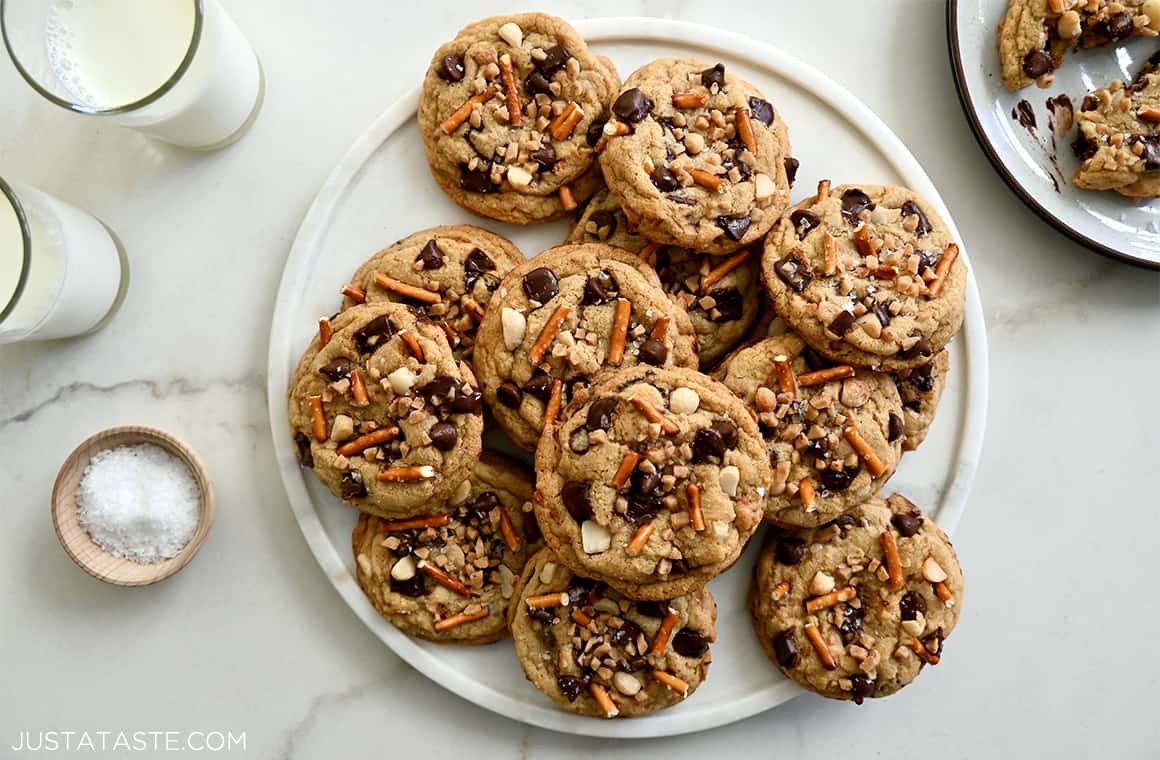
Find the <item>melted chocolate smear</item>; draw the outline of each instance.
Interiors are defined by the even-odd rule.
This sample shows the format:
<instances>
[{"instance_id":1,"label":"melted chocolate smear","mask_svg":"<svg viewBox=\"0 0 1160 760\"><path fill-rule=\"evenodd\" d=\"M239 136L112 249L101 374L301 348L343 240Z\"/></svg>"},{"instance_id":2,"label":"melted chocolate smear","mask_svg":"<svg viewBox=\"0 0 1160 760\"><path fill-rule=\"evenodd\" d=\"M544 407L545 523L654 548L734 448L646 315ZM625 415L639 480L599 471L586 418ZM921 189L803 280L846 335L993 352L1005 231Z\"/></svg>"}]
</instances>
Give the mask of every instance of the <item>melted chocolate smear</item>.
<instances>
[{"instance_id":1,"label":"melted chocolate smear","mask_svg":"<svg viewBox=\"0 0 1160 760\"><path fill-rule=\"evenodd\" d=\"M892 303L892 298L881 302L873 300L870 307L870 311L878 320L880 324L884 327L888 326L892 320L892 316L889 311L888 307Z\"/></svg>"},{"instance_id":2,"label":"melted chocolate smear","mask_svg":"<svg viewBox=\"0 0 1160 760\"><path fill-rule=\"evenodd\" d=\"M529 299L545 304L559 293L558 278L552 270L544 267L539 267L528 272L523 278L523 289Z\"/></svg>"},{"instance_id":3,"label":"melted chocolate smear","mask_svg":"<svg viewBox=\"0 0 1160 760\"><path fill-rule=\"evenodd\" d=\"M644 119L652 109L654 104L639 88L632 88L620 94L614 102L612 108L614 114L623 121L631 123L636 123Z\"/></svg>"},{"instance_id":4,"label":"melted chocolate smear","mask_svg":"<svg viewBox=\"0 0 1160 760\"><path fill-rule=\"evenodd\" d=\"M842 620L838 628L844 643L849 644L858 638L862 630L865 606L855 608L847 603L844 607Z\"/></svg>"},{"instance_id":5,"label":"melted chocolate smear","mask_svg":"<svg viewBox=\"0 0 1160 760\"><path fill-rule=\"evenodd\" d=\"M875 682L871 680L866 676L861 674L855 674L850 676L851 688L851 698L857 705L861 705L865 698L872 696L875 690Z\"/></svg>"},{"instance_id":6,"label":"melted chocolate smear","mask_svg":"<svg viewBox=\"0 0 1160 760\"><path fill-rule=\"evenodd\" d=\"M1037 123L1033 108L1029 102L1025 99L1021 99L1012 110L1011 117L1014 119L1030 133L1034 134L1037 127Z\"/></svg>"},{"instance_id":7,"label":"melted chocolate smear","mask_svg":"<svg viewBox=\"0 0 1160 760\"><path fill-rule=\"evenodd\" d=\"M530 608L528 611L529 618L545 625L553 625L559 622L559 619L551 608Z\"/></svg>"},{"instance_id":8,"label":"melted chocolate smear","mask_svg":"<svg viewBox=\"0 0 1160 760\"><path fill-rule=\"evenodd\" d=\"M638 601L636 605L637 612L641 615L646 617L659 619L664 617L667 613L668 605L668 601Z\"/></svg>"},{"instance_id":9,"label":"melted chocolate smear","mask_svg":"<svg viewBox=\"0 0 1160 760\"><path fill-rule=\"evenodd\" d=\"M416 259L421 265L423 270L429 270L442 268L445 262L445 258L443 252L438 247L434 238L427 242Z\"/></svg>"},{"instance_id":10,"label":"melted chocolate smear","mask_svg":"<svg viewBox=\"0 0 1160 760\"><path fill-rule=\"evenodd\" d=\"M424 574L416 573L411 579L403 581L397 580L392 577L389 583L391 592L410 597L419 597L427 595L429 593L426 587L425 578Z\"/></svg>"},{"instance_id":11,"label":"melted chocolate smear","mask_svg":"<svg viewBox=\"0 0 1160 760\"><path fill-rule=\"evenodd\" d=\"M301 466L313 468L314 464L310 440L304 433L297 433L294 438L297 449L298 459Z\"/></svg>"},{"instance_id":12,"label":"melted chocolate smear","mask_svg":"<svg viewBox=\"0 0 1160 760\"><path fill-rule=\"evenodd\" d=\"M1144 147L1141 155L1145 162L1145 168L1149 171L1153 171L1160 170L1160 135L1141 136L1137 135L1130 138L1129 144L1140 144Z\"/></svg>"},{"instance_id":13,"label":"melted chocolate smear","mask_svg":"<svg viewBox=\"0 0 1160 760\"><path fill-rule=\"evenodd\" d=\"M352 370L352 361L345 357L339 357L319 368L318 372L333 382L337 382L345 378L349 378Z\"/></svg>"},{"instance_id":14,"label":"melted chocolate smear","mask_svg":"<svg viewBox=\"0 0 1160 760\"><path fill-rule=\"evenodd\" d=\"M918 357L929 357L933 355L933 350L929 342L926 338L921 338L909 349L900 351L898 355L902 358L907 359Z\"/></svg>"},{"instance_id":15,"label":"melted chocolate smear","mask_svg":"<svg viewBox=\"0 0 1160 760\"><path fill-rule=\"evenodd\" d=\"M916 620L919 613L925 614L927 611L927 604L924 598L920 593L913 591L907 591L901 599L899 604L901 620L905 621Z\"/></svg>"},{"instance_id":16,"label":"melted chocolate smear","mask_svg":"<svg viewBox=\"0 0 1160 760\"><path fill-rule=\"evenodd\" d=\"M437 67L436 72L441 79L450 82L459 82L464 78L465 70L463 59L459 56L454 54L448 54L441 59Z\"/></svg>"}]
</instances>

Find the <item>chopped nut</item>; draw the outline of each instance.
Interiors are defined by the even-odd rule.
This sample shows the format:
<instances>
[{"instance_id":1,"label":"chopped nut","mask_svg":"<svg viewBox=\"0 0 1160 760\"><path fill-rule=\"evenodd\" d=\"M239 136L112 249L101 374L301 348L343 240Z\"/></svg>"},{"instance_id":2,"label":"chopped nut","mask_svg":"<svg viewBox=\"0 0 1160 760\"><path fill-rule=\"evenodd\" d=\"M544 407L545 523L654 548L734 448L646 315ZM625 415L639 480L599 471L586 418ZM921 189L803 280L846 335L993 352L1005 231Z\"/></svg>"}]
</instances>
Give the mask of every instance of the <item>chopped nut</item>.
<instances>
[{"instance_id":1,"label":"chopped nut","mask_svg":"<svg viewBox=\"0 0 1160 760\"><path fill-rule=\"evenodd\" d=\"M526 333L526 318L521 312L505 306L501 313L501 318L505 348L512 352L521 345Z\"/></svg>"},{"instance_id":2,"label":"chopped nut","mask_svg":"<svg viewBox=\"0 0 1160 760\"><path fill-rule=\"evenodd\" d=\"M613 678L613 685L619 692L627 696L635 696L642 688L640 681L634 676L629 673L623 672L616 672Z\"/></svg>"},{"instance_id":3,"label":"chopped nut","mask_svg":"<svg viewBox=\"0 0 1160 760\"><path fill-rule=\"evenodd\" d=\"M416 382L416 376L408 367L400 367L388 375L388 381L395 392L400 395L407 395Z\"/></svg>"},{"instance_id":4,"label":"chopped nut","mask_svg":"<svg viewBox=\"0 0 1160 760\"><path fill-rule=\"evenodd\" d=\"M600 553L609 550L611 543L611 532L606 528L591 520L585 520L581 526L582 549L588 554Z\"/></svg>"},{"instance_id":5,"label":"chopped nut","mask_svg":"<svg viewBox=\"0 0 1160 760\"><path fill-rule=\"evenodd\" d=\"M512 47L517 48L521 46L524 36L522 29L516 24L512 22L508 22L499 27L498 32L499 36Z\"/></svg>"},{"instance_id":6,"label":"chopped nut","mask_svg":"<svg viewBox=\"0 0 1160 760\"><path fill-rule=\"evenodd\" d=\"M810 582L809 589L810 594L817 596L826 594L833 590L835 586L835 582L833 577L819 570Z\"/></svg>"},{"instance_id":7,"label":"chopped nut","mask_svg":"<svg viewBox=\"0 0 1160 760\"><path fill-rule=\"evenodd\" d=\"M776 186L770 177L763 173L759 173L754 176L755 192L755 198L760 201L772 197L776 192Z\"/></svg>"},{"instance_id":8,"label":"chopped nut","mask_svg":"<svg viewBox=\"0 0 1160 760\"><path fill-rule=\"evenodd\" d=\"M353 419L347 415L343 414L337 414L331 427L330 438L332 441L339 442L345 441L354 436L355 432Z\"/></svg>"},{"instance_id":9,"label":"chopped nut","mask_svg":"<svg viewBox=\"0 0 1160 760\"><path fill-rule=\"evenodd\" d=\"M528 187L531 183L533 179L533 175L526 170L518 166L513 165L508 167L506 176L508 181L514 188L523 189Z\"/></svg>"},{"instance_id":10,"label":"chopped nut","mask_svg":"<svg viewBox=\"0 0 1160 760\"><path fill-rule=\"evenodd\" d=\"M417 571L417 565L413 555L407 555L397 561L391 569L390 574L394 580L405 581L414 578Z\"/></svg>"},{"instance_id":11,"label":"chopped nut","mask_svg":"<svg viewBox=\"0 0 1160 760\"><path fill-rule=\"evenodd\" d=\"M740 474L739 470L736 466L730 465L721 468L719 475L719 482L720 486L725 493L732 497L736 496L740 478Z\"/></svg>"},{"instance_id":12,"label":"chopped nut","mask_svg":"<svg viewBox=\"0 0 1160 760\"><path fill-rule=\"evenodd\" d=\"M933 557L928 557L924 562L922 568L923 577L929 582L934 583L944 582L948 577L945 571Z\"/></svg>"}]
</instances>

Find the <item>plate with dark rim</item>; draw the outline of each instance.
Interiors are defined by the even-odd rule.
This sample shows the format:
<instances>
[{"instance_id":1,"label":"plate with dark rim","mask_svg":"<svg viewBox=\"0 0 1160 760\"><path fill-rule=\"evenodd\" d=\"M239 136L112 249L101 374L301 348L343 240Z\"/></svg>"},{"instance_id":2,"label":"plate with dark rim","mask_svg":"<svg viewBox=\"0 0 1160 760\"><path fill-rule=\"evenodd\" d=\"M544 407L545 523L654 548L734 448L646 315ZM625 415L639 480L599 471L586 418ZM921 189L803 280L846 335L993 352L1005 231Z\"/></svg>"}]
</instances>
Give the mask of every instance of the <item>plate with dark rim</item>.
<instances>
[{"instance_id":1,"label":"plate with dark rim","mask_svg":"<svg viewBox=\"0 0 1160 760\"><path fill-rule=\"evenodd\" d=\"M1009 0L948 0L948 39L953 70L961 102L982 149L1012 190L1049 224L1080 243L1100 253L1144 267L1160 269L1160 200L1136 202L1111 191L1089 191L1074 187L1071 178L1079 164L1072 147L1076 134L1069 111L1072 103L1076 108L1089 91L1109 85L1115 78L1130 83L1160 45L1156 38L1134 38L1106 48L1070 52L1047 89L1031 86L1012 93L1002 83L996 43L996 30L1006 11Z\"/></svg>"}]
</instances>

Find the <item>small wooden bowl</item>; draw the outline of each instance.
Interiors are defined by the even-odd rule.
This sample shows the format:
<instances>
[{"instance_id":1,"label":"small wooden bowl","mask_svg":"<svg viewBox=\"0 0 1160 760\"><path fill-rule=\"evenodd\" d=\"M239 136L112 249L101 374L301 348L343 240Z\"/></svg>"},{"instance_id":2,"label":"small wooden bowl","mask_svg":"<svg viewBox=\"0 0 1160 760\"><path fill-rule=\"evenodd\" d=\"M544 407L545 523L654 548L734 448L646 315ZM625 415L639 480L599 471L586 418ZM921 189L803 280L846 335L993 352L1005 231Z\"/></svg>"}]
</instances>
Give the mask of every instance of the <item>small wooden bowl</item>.
<instances>
[{"instance_id":1,"label":"small wooden bowl","mask_svg":"<svg viewBox=\"0 0 1160 760\"><path fill-rule=\"evenodd\" d=\"M80 444L62 465L54 485L52 499L52 514L55 532L64 550L77 565L97 579L119 586L143 586L161 581L175 574L189 563L204 542L214 518L214 502L211 482L204 465L195 452L178 439L159 429L145 426L120 426L97 433ZM200 489L199 522L190 541L172 558L151 564L143 564L114 556L95 543L77 521L77 488L91 459L97 452L122 446L152 443L169 452L187 465Z\"/></svg>"}]
</instances>

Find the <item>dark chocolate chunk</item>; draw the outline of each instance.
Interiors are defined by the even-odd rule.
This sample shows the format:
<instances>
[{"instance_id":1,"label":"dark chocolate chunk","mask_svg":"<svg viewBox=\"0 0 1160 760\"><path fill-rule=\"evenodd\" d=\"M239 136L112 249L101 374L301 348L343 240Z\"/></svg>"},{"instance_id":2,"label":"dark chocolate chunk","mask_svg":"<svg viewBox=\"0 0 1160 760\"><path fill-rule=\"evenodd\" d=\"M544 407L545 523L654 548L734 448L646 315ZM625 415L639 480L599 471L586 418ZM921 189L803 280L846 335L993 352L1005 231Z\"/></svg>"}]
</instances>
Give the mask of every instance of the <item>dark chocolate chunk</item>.
<instances>
[{"instance_id":1,"label":"dark chocolate chunk","mask_svg":"<svg viewBox=\"0 0 1160 760\"><path fill-rule=\"evenodd\" d=\"M1049 72L1054 69L1054 62L1052 56L1046 52L1041 50L1037 50L1031 52L1026 55L1023 61L1022 68L1027 77L1031 79L1036 79Z\"/></svg>"},{"instance_id":2,"label":"dark chocolate chunk","mask_svg":"<svg viewBox=\"0 0 1160 760\"><path fill-rule=\"evenodd\" d=\"M624 620L620 628L613 631L610 637L614 645L624 648L630 643L636 642L639 636L643 634L643 630L635 623L629 620Z\"/></svg>"},{"instance_id":3,"label":"dark chocolate chunk","mask_svg":"<svg viewBox=\"0 0 1160 760\"><path fill-rule=\"evenodd\" d=\"M1084 97L1081 103L1081 111L1092 111L1097 109L1100 104L1100 100L1096 96L1088 94Z\"/></svg>"},{"instance_id":4,"label":"dark chocolate chunk","mask_svg":"<svg viewBox=\"0 0 1160 760\"><path fill-rule=\"evenodd\" d=\"M714 307L720 315L711 320L715 322L722 322L735 321L743 317L743 297L738 289L732 286L713 290L707 294L716 301Z\"/></svg>"},{"instance_id":5,"label":"dark chocolate chunk","mask_svg":"<svg viewBox=\"0 0 1160 760\"><path fill-rule=\"evenodd\" d=\"M496 270L496 264L483 250L476 248L469 253L464 262L464 275L466 290L470 292L476 280L486 276L485 273Z\"/></svg>"},{"instance_id":6,"label":"dark chocolate chunk","mask_svg":"<svg viewBox=\"0 0 1160 760\"><path fill-rule=\"evenodd\" d=\"M689 566L687 560L683 558L671 560L671 567L670 576L684 574L689 572Z\"/></svg>"},{"instance_id":7,"label":"dark chocolate chunk","mask_svg":"<svg viewBox=\"0 0 1160 760\"><path fill-rule=\"evenodd\" d=\"M481 521L488 519L488 513L501 504L499 497L493 491L486 491L477 496L472 504L473 516Z\"/></svg>"},{"instance_id":8,"label":"dark chocolate chunk","mask_svg":"<svg viewBox=\"0 0 1160 760\"><path fill-rule=\"evenodd\" d=\"M889 300L882 302L872 300L870 310L875 316L883 327L887 326L892 322L892 317L888 309L889 304L893 301Z\"/></svg>"},{"instance_id":9,"label":"dark chocolate chunk","mask_svg":"<svg viewBox=\"0 0 1160 760\"><path fill-rule=\"evenodd\" d=\"M505 406L514 409L520 407L522 399L522 394L518 386L514 382L508 381L504 381L498 388L496 392L498 401Z\"/></svg>"},{"instance_id":10,"label":"dark chocolate chunk","mask_svg":"<svg viewBox=\"0 0 1160 760\"><path fill-rule=\"evenodd\" d=\"M416 597L425 596L428 592L425 581L425 575L417 572L411 579L403 581L397 580L392 577L389 582L391 592L410 597Z\"/></svg>"},{"instance_id":11,"label":"dark chocolate chunk","mask_svg":"<svg viewBox=\"0 0 1160 760\"><path fill-rule=\"evenodd\" d=\"M434 238L431 238L421 250L416 260L421 264L423 270L427 270L438 269L444 266L445 258L443 253L438 247Z\"/></svg>"},{"instance_id":12,"label":"dark chocolate chunk","mask_svg":"<svg viewBox=\"0 0 1160 760\"><path fill-rule=\"evenodd\" d=\"M900 351L897 355L901 358L908 359L919 357L929 357L933 355L933 350L929 342L926 338L920 338L911 348Z\"/></svg>"},{"instance_id":13,"label":"dark chocolate chunk","mask_svg":"<svg viewBox=\"0 0 1160 760\"><path fill-rule=\"evenodd\" d=\"M590 674L586 674L582 677L568 675L559 675L557 678L557 684L561 691L569 702L574 702L587 687L590 678Z\"/></svg>"},{"instance_id":14,"label":"dark chocolate chunk","mask_svg":"<svg viewBox=\"0 0 1160 760\"><path fill-rule=\"evenodd\" d=\"M551 608L529 608L528 615L532 620L537 621L545 625L553 625L559 622L559 618Z\"/></svg>"},{"instance_id":15,"label":"dark chocolate chunk","mask_svg":"<svg viewBox=\"0 0 1160 760\"><path fill-rule=\"evenodd\" d=\"M925 614L927 611L927 604L925 598L919 593L915 591L907 591L900 600L899 605L901 620L905 621L916 620L919 613Z\"/></svg>"},{"instance_id":16,"label":"dark chocolate chunk","mask_svg":"<svg viewBox=\"0 0 1160 760\"><path fill-rule=\"evenodd\" d=\"M493 192L495 188L491 181L491 168L489 163L483 162L475 169L470 169L467 164L460 164L460 188L468 192L487 193Z\"/></svg>"},{"instance_id":17,"label":"dark chocolate chunk","mask_svg":"<svg viewBox=\"0 0 1160 760\"><path fill-rule=\"evenodd\" d=\"M341 497L346 500L365 497L368 492L361 473L357 470L352 469L344 473L341 479L340 486Z\"/></svg>"},{"instance_id":18,"label":"dark chocolate chunk","mask_svg":"<svg viewBox=\"0 0 1160 760\"><path fill-rule=\"evenodd\" d=\"M591 215L590 220L595 226L598 232L607 228L607 235L610 236L614 234L617 228L617 218L615 214L607 210L602 209L595 212Z\"/></svg>"},{"instance_id":19,"label":"dark chocolate chunk","mask_svg":"<svg viewBox=\"0 0 1160 760\"><path fill-rule=\"evenodd\" d=\"M894 412L890 412L888 420L888 442L893 442L899 439L905 433L905 427L902 418Z\"/></svg>"},{"instance_id":20,"label":"dark chocolate chunk","mask_svg":"<svg viewBox=\"0 0 1160 760\"><path fill-rule=\"evenodd\" d=\"M550 399L552 378L549 374L541 370L536 370L528 381L523 387L523 391L545 403Z\"/></svg>"},{"instance_id":21,"label":"dark chocolate chunk","mask_svg":"<svg viewBox=\"0 0 1160 760\"><path fill-rule=\"evenodd\" d=\"M448 451L454 448L457 442L458 437L457 430L454 424L446 421L441 421L433 425L429 432L429 436L433 445L438 449L442 451Z\"/></svg>"},{"instance_id":22,"label":"dark chocolate chunk","mask_svg":"<svg viewBox=\"0 0 1160 760\"><path fill-rule=\"evenodd\" d=\"M672 643L674 651L685 657L696 658L701 657L708 652L710 643L707 636L690 628L682 628L673 636Z\"/></svg>"},{"instance_id":23,"label":"dark chocolate chunk","mask_svg":"<svg viewBox=\"0 0 1160 760\"><path fill-rule=\"evenodd\" d=\"M801 259L791 255L776 262L773 268L778 275L794 292L801 293L812 282L813 274L811 267Z\"/></svg>"},{"instance_id":24,"label":"dark chocolate chunk","mask_svg":"<svg viewBox=\"0 0 1160 760\"><path fill-rule=\"evenodd\" d=\"M861 705L865 698L872 696L875 690L875 682L866 676L861 674L854 674L849 677L851 688L850 692L852 699L856 704Z\"/></svg>"},{"instance_id":25,"label":"dark chocolate chunk","mask_svg":"<svg viewBox=\"0 0 1160 760\"><path fill-rule=\"evenodd\" d=\"M333 382L339 381L345 378L349 378L352 370L352 363L347 357L338 357L319 368L318 372Z\"/></svg>"},{"instance_id":26,"label":"dark chocolate chunk","mask_svg":"<svg viewBox=\"0 0 1160 760\"><path fill-rule=\"evenodd\" d=\"M819 473L819 478L823 486L827 491L835 493L840 492L849 487L860 470L860 466L856 465L849 468L844 467L840 470L834 470L827 468Z\"/></svg>"},{"instance_id":27,"label":"dark chocolate chunk","mask_svg":"<svg viewBox=\"0 0 1160 760\"><path fill-rule=\"evenodd\" d=\"M551 94L550 89L550 81L539 71L533 71L525 80L524 85L525 89L530 95L541 94Z\"/></svg>"},{"instance_id":28,"label":"dark chocolate chunk","mask_svg":"<svg viewBox=\"0 0 1160 760\"><path fill-rule=\"evenodd\" d=\"M530 159L537 164L541 172L549 172L553 170L557 161L557 155L554 147L550 144L543 144L537 149L529 154Z\"/></svg>"},{"instance_id":29,"label":"dark chocolate chunk","mask_svg":"<svg viewBox=\"0 0 1160 760\"><path fill-rule=\"evenodd\" d=\"M590 404L586 419L586 429L591 430L602 430L606 431L611 427L613 416L619 402L616 397L603 397L595 400Z\"/></svg>"},{"instance_id":30,"label":"dark chocolate chunk","mask_svg":"<svg viewBox=\"0 0 1160 760\"><path fill-rule=\"evenodd\" d=\"M795 666L798 660L798 646L792 630L787 629L782 631L772 638L772 644L775 656L779 665L785 668L790 668Z\"/></svg>"},{"instance_id":31,"label":"dark chocolate chunk","mask_svg":"<svg viewBox=\"0 0 1160 760\"><path fill-rule=\"evenodd\" d=\"M737 427L730 422L722 420L712 423L709 427L700 429L695 433L692 445L693 463L701 463L715 459L723 459L725 452L737 445L738 437Z\"/></svg>"},{"instance_id":32,"label":"dark chocolate chunk","mask_svg":"<svg viewBox=\"0 0 1160 760\"><path fill-rule=\"evenodd\" d=\"M910 384L918 391L922 393L928 393L934 390L935 382L932 363L927 363L912 370L904 382Z\"/></svg>"},{"instance_id":33,"label":"dark chocolate chunk","mask_svg":"<svg viewBox=\"0 0 1160 760\"><path fill-rule=\"evenodd\" d=\"M373 319L354 335L354 340L356 347L361 354L370 353L384 342L394 336L394 328L386 314Z\"/></svg>"},{"instance_id":34,"label":"dark chocolate chunk","mask_svg":"<svg viewBox=\"0 0 1160 760\"><path fill-rule=\"evenodd\" d=\"M676 176L665 166L659 165L655 167L650 176L651 181L657 188L663 192L671 192L680 189L681 185Z\"/></svg>"},{"instance_id":35,"label":"dark chocolate chunk","mask_svg":"<svg viewBox=\"0 0 1160 760\"><path fill-rule=\"evenodd\" d=\"M667 613L668 605L668 601L638 601L636 604L636 609L639 614L646 617L659 619L664 617Z\"/></svg>"},{"instance_id":36,"label":"dark chocolate chunk","mask_svg":"<svg viewBox=\"0 0 1160 760\"><path fill-rule=\"evenodd\" d=\"M439 77L448 82L459 82L464 78L465 70L463 59L459 55L453 54L448 54L441 58L436 70Z\"/></svg>"},{"instance_id":37,"label":"dark chocolate chunk","mask_svg":"<svg viewBox=\"0 0 1160 760\"><path fill-rule=\"evenodd\" d=\"M700 77L702 86L711 89L715 83L720 91L725 85L725 66L721 63L717 63L712 67L702 71Z\"/></svg>"},{"instance_id":38,"label":"dark chocolate chunk","mask_svg":"<svg viewBox=\"0 0 1160 760\"><path fill-rule=\"evenodd\" d=\"M615 299L618 292L618 284L613 275L606 270L602 270L596 274L589 277L586 283L583 296L580 305L597 305L606 304ZM615 225L615 219L612 224Z\"/></svg>"},{"instance_id":39,"label":"dark chocolate chunk","mask_svg":"<svg viewBox=\"0 0 1160 760\"><path fill-rule=\"evenodd\" d=\"M595 147L601 138L604 126L608 121L605 119L599 119L592 122L587 129L586 134L586 142L589 147Z\"/></svg>"},{"instance_id":40,"label":"dark chocolate chunk","mask_svg":"<svg viewBox=\"0 0 1160 760\"><path fill-rule=\"evenodd\" d=\"M791 222L795 229L799 240L803 240L810 231L820 225L820 218L808 210L799 209L791 212L790 217Z\"/></svg>"},{"instance_id":41,"label":"dark chocolate chunk","mask_svg":"<svg viewBox=\"0 0 1160 760\"><path fill-rule=\"evenodd\" d=\"M534 66L545 75L549 75L563 68L570 56L566 49L558 44L550 48L544 50L545 56L542 60L532 59Z\"/></svg>"},{"instance_id":42,"label":"dark chocolate chunk","mask_svg":"<svg viewBox=\"0 0 1160 760\"><path fill-rule=\"evenodd\" d=\"M1106 23L1107 34L1111 41L1118 41L1126 38L1132 35L1134 27L1132 14L1125 12L1114 14Z\"/></svg>"},{"instance_id":43,"label":"dark chocolate chunk","mask_svg":"<svg viewBox=\"0 0 1160 760\"><path fill-rule=\"evenodd\" d=\"M313 467L314 463L310 439L304 433L297 433L294 440L296 445L299 463L304 467Z\"/></svg>"},{"instance_id":44,"label":"dark chocolate chunk","mask_svg":"<svg viewBox=\"0 0 1160 760\"><path fill-rule=\"evenodd\" d=\"M711 423L710 428L715 430L721 435L722 441L726 449L731 449L736 447L739 439L737 426L727 420L719 420Z\"/></svg>"},{"instance_id":45,"label":"dark chocolate chunk","mask_svg":"<svg viewBox=\"0 0 1160 760\"><path fill-rule=\"evenodd\" d=\"M631 123L636 123L644 119L652 109L654 104L639 88L632 88L620 94L614 102L612 108L613 112L619 119Z\"/></svg>"},{"instance_id":46,"label":"dark chocolate chunk","mask_svg":"<svg viewBox=\"0 0 1160 760\"><path fill-rule=\"evenodd\" d=\"M558 278L552 270L544 267L539 267L527 273L523 278L523 289L528 298L541 304L546 304L559 293Z\"/></svg>"},{"instance_id":47,"label":"dark chocolate chunk","mask_svg":"<svg viewBox=\"0 0 1160 760\"><path fill-rule=\"evenodd\" d=\"M860 189L853 188L845 191L842 196L841 203L841 214L849 223L854 224L858 223L860 214L864 211L874 209L875 205L866 193Z\"/></svg>"},{"instance_id":48,"label":"dark chocolate chunk","mask_svg":"<svg viewBox=\"0 0 1160 760\"><path fill-rule=\"evenodd\" d=\"M930 232L932 228L927 218L921 209L913 201L907 200L901 207L900 211L903 217L914 215L918 216L918 220L915 232L918 236L924 236Z\"/></svg>"},{"instance_id":49,"label":"dark chocolate chunk","mask_svg":"<svg viewBox=\"0 0 1160 760\"><path fill-rule=\"evenodd\" d=\"M843 605L843 616L838 628L844 643L848 644L852 643L859 637L862 630L865 609L864 605L856 608L849 604Z\"/></svg>"},{"instance_id":50,"label":"dark chocolate chunk","mask_svg":"<svg viewBox=\"0 0 1160 760\"><path fill-rule=\"evenodd\" d=\"M749 97L749 103L750 113L753 118L763 123L767 126L771 126L774 119L774 113L772 105L766 100L756 97Z\"/></svg>"},{"instance_id":51,"label":"dark chocolate chunk","mask_svg":"<svg viewBox=\"0 0 1160 760\"><path fill-rule=\"evenodd\" d=\"M792 157L786 157L783 161L787 175L788 183L792 187L795 182L797 173L800 166L799 160L791 156Z\"/></svg>"},{"instance_id":52,"label":"dark chocolate chunk","mask_svg":"<svg viewBox=\"0 0 1160 760\"><path fill-rule=\"evenodd\" d=\"M561 493L561 499L567 511L578 524L588 519L592 516L589 496L589 483L580 481L569 481L564 484Z\"/></svg>"},{"instance_id":53,"label":"dark chocolate chunk","mask_svg":"<svg viewBox=\"0 0 1160 760\"><path fill-rule=\"evenodd\" d=\"M631 485L632 493L641 497L647 497L652 496L661 483L661 476L657 471L649 472L639 469L633 472L631 478Z\"/></svg>"},{"instance_id":54,"label":"dark chocolate chunk","mask_svg":"<svg viewBox=\"0 0 1160 760\"><path fill-rule=\"evenodd\" d=\"M454 398L452 398L447 406L451 413L466 414L482 414L483 406L483 401L482 392L465 382L456 394Z\"/></svg>"},{"instance_id":55,"label":"dark chocolate chunk","mask_svg":"<svg viewBox=\"0 0 1160 760\"><path fill-rule=\"evenodd\" d=\"M651 519L661 508L661 503L659 499L655 497L643 497L631 492L627 495L628 504L623 517L627 523L634 524L643 518L647 518Z\"/></svg>"},{"instance_id":56,"label":"dark chocolate chunk","mask_svg":"<svg viewBox=\"0 0 1160 760\"><path fill-rule=\"evenodd\" d=\"M649 338L641 343L638 352L639 359L643 362L655 366L663 366L667 358L667 354L668 350L661 341L653 338Z\"/></svg>"},{"instance_id":57,"label":"dark chocolate chunk","mask_svg":"<svg viewBox=\"0 0 1160 760\"><path fill-rule=\"evenodd\" d=\"M828 328L832 333L839 336L843 336L853 327L855 320L853 313L843 310L838 312L834 319L829 323Z\"/></svg>"},{"instance_id":58,"label":"dark chocolate chunk","mask_svg":"<svg viewBox=\"0 0 1160 760\"><path fill-rule=\"evenodd\" d=\"M1141 155L1145 162L1145 170L1152 171L1160 170L1160 135L1151 135L1147 136L1137 135L1129 139L1129 145L1141 144L1143 148Z\"/></svg>"},{"instance_id":59,"label":"dark chocolate chunk","mask_svg":"<svg viewBox=\"0 0 1160 760\"><path fill-rule=\"evenodd\" d=\"M716 221L718 226L723 230L728 238L736 242L742 241L751 223L750 215L746 214L741 216L730 216L724 215L718 216Z\"/></svg>"},{"instance_id":60,"label":"dark chocolate chunk","mask_svg":"<svg viewBox=\"0 0 1160 760\"><path fill-rule=\"evenodd\" d=\"M894 515L891 520L892 523L902 537L911 537L917 533L921 528L923 523L923 519L920 515L904 514Z\"/></svg>"}]
</instances>

